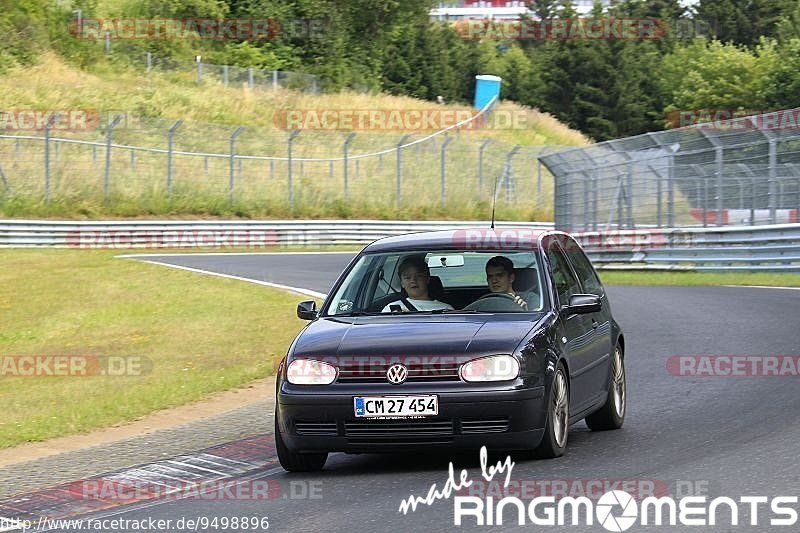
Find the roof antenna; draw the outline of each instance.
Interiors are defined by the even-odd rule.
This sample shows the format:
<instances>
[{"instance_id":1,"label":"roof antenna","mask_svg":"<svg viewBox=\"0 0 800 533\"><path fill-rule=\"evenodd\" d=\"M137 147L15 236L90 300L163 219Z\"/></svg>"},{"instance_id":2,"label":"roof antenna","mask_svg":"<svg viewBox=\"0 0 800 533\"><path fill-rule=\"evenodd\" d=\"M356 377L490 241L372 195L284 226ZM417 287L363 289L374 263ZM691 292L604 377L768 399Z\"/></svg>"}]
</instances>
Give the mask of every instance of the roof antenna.
<instances>
[{"instance_id":1,"label":"roof antenna","mask_svg":"<svg viewBox=\"0 0 800 533\"><path fill-rule=\"evenodd\" d=\"M510 162L507 162L501 174L496 177L495 182L493 195L492 206L492 210L491 229L495 229L495 212L498 189L498 186L505 181L509 167Z\"/></svg>"},{"instance_id":2,"label":"roof antenna","mask_svg":"<svg viewBox=\"0 0 800 533\"><path fill-rule=\"evenodd\" d=\"M504 168L503 174L497 176L495 181L493 197L492 206L492 211L491 224L490 228L493 229L495 228L495 212L497 195L498 185L500 182L500 178L505 176L505 170Z\"/></svg>"}]
</instances>

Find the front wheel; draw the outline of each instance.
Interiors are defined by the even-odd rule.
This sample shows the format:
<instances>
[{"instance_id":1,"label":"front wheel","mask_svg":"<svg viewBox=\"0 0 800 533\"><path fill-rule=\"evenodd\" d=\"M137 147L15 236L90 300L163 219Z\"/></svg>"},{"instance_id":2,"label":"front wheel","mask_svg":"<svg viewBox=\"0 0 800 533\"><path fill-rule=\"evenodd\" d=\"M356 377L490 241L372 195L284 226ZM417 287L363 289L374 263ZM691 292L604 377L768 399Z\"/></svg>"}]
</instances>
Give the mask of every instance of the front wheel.
<instances>
[{"instance_id":1,"label":"front wheel","mask_svg":"<svg viewBox=\"0 0 800 533\"><path fill-rule=\"evenodd\" d=\"M623 426L626 410L627 395L626 386L626 377L624 363L624 359L621 348L618 344L615 348L610 377L609 390L607 401L600 410L587 417L586 420L587 426L593 431L619 429Z\"/></svg>"},{"instance_id":2,"label":"front wheel","mask_svg":"<svg viewBox=\"0 0 800 533\"><path fill-rule=\"evenodd\" d=\"M557 458L564 454L567 443L569 420L569 389L568 380L564 366L559 363L554 376L549 398L547 422L544 435L541 442L534 451L534 456L541 458Z\"/></svg>"},{"instance_id":3,"label":"front wheel","mask_svg":"<svg viewBox=\"0 0 800 533\"><path fill-rule=\"evenodd\" d=\"M274 430L276 449L279 461L282 467L289 472L304 472L321 471L327 459L328 453L319 453L301 454L293 451L287 447L283 440L277 420L276 419Z\"/></svg>"}]
</instances>

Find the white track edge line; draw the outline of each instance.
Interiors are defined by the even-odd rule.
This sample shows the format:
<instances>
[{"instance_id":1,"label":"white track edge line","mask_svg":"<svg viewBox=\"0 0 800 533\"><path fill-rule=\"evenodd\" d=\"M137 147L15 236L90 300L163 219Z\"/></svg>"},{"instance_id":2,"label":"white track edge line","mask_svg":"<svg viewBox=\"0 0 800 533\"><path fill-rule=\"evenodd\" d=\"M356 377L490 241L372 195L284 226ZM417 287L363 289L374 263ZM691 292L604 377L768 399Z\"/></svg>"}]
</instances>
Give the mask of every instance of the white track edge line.
<instances>
[{"instance_id":1,"label":"white track edge line","mask_svg":"<svg viewBox=\"0 0 800 533\"><path fill-rule=\"evenodd\" d=\"M137 259L138 261L146 263L198 273L242 281L284 290L296 293L302 295L322 299L326 298L326 294L306 289L280 284L269 282L238 276L189 267L149 260Z\"/></svg>"}]
</instances>

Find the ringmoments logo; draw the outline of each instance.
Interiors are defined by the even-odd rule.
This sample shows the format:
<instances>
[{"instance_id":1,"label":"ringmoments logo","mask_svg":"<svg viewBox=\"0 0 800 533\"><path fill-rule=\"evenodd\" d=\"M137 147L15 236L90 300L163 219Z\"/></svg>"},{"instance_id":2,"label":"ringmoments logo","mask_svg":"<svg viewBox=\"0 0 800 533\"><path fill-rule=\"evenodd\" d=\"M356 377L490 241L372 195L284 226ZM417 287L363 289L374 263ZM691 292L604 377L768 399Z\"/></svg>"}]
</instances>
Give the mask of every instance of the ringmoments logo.
<instances>
[{"instance_id":1,"label":"ringmoments logo","mask_svg":"<svg viewBox=\"0 0 800 533\"><path fill-rule=\"evenodd\" d=\"M795 526L798 520L798 496L786 496L770 498L764 496L742 496L737 500L727 497L708 498L704 496L689 496L677 500L671 497L648 497L638 501L626 491L613 490L603 494L596 503L585 497L566 497L558 499L552 496L537 497L526 503L517 497L506 497L496 501L491 496L484 499L468 496L456 496L454 500L454 525L471 524L473 518L475 525L531 524L541 526L594 525L595 521L605 529L614 532L623 532L638 524L643 525L670 526L683 525L688 526L745 525L742 518L745 513L749 514L748 525Z\"/></svg>"},{"instance_id":2,"label":"ringmoments logo","mask_svg":"<svg viewBox=\"0 0 800 533\"><path fill-rule=\"evenodd\" d=\"M704 495L691 495L678 498L658 495L646 496L638 500L626 490L614 489L606 491L595 501L585 496L565 496L543 495L524 500L516 496L465 495L477 483L502 482L503 489L509 489L515 464L510 455L504 460L489 466L486 446L480 449L480 478L473 479L465 468L456 473L453 463L449 463L447 480L440 486L434 482L424 496L411 495L400 503L398 511L404 515L435 504L439 501L453 498L454 525L490 526L508 524L545 526L590 525L598 524L608 531L618 532L627 531L636 524L663 526L715 526L719 524L738 526L749 516L748 525L796 526L798 519L798 496L742 496L735 500L729 497L718 497L710 499Z\"/></svg>"}]
</instances>

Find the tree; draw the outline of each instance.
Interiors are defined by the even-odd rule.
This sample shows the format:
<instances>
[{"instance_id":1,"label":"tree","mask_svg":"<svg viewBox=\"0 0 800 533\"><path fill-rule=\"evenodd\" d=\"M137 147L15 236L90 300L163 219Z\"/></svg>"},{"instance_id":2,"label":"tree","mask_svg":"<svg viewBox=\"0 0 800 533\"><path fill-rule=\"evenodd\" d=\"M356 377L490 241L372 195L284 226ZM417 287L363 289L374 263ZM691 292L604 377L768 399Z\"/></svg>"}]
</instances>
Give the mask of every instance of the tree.
<instances>
[{"instance_id":1,"label":"tree","mask_svg":"<svg viewBox=\"0 0 800 533\"><path fill-rule=\"evenodd\" d=\"M667 111L678 109L689 110L712 108L725 109L762 109L765 104L765 75L772 70L777 60L775 45L766 40L754 50L731 44L724 44L717 40L707 43L700 40L675 50L664 58L661 70L661 85L666 97Z\"/></svg>"},{"instance_id":2,"label":"tree","mask_svg":"<svg viewBox=\"0 0 800 533\"><path fill-rule=\"evenodd\" d=\"M800 38L795 38L784 43L779 52L779 59L775 61L772 68L767 74L765 84L765 99L767 107L775 109L784 109L800 107Z\"/></svg>"},{"instance_id":3,"label":"tree","mask_svg":"<svg viewBox=\"0 0 800 533\"><path fill-rule=\"evenodd\" d=\"M760 37L770 37L776 34L778 23L793 11L797 4L796 0L701 0L696 8L697 17L708 24L712 32L712 36L721 41L754 46L758 44Z\"/></svg>"}]
</instances>

